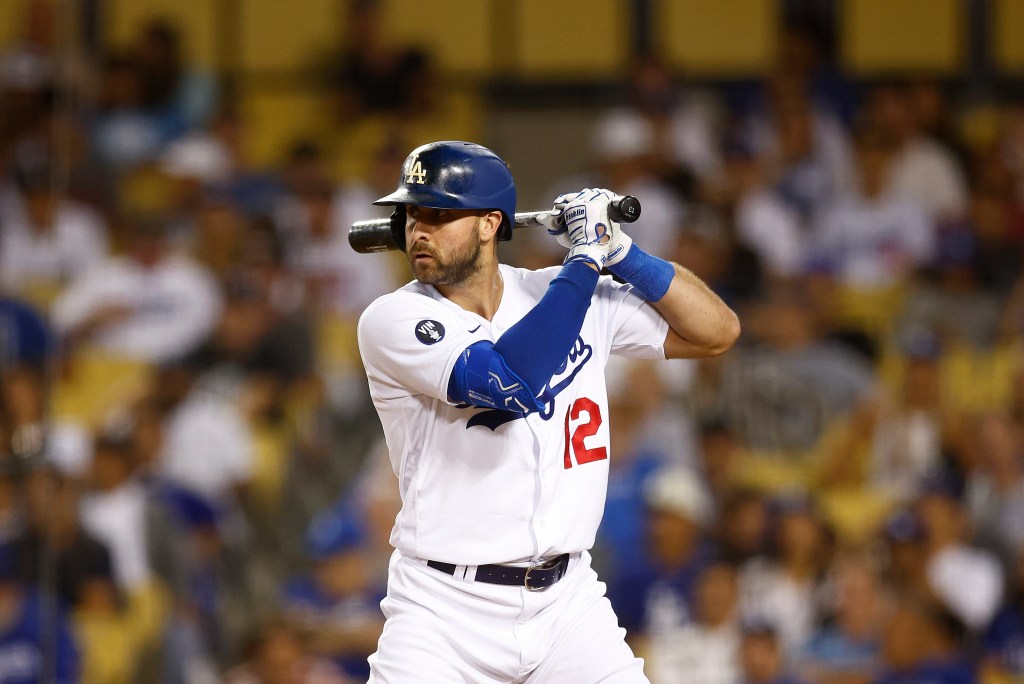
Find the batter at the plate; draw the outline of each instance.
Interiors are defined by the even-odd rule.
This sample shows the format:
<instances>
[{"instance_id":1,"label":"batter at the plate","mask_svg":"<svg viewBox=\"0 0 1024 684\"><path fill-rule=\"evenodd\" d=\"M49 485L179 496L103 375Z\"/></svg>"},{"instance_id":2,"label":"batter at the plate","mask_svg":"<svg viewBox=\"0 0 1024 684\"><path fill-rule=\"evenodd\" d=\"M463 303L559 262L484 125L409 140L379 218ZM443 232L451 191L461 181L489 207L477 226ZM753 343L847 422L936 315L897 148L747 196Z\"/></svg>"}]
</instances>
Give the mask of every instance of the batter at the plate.
<instances>
[{"instance_id":1,"label":"batter at the plate","mask_svg":"<svg viewBox=\"0 0 1024 684\"><path fill-rule=\"evenodd\" d=\"M371 682L550 682L555 683L646 682L642 661L631 652L588 556L603 512L610 457L605 366L610 354L644 358L692 358L721 354L740 334L736 316L703 282L681 267L641 251L607 214L613 192L590 188L556 198L549 233L569 250L561 267L530 271L498 263L498 241L512 238L516 199L514 180L506 164L491 151L473 143L445 141L417 147L405 161L397 190L375 203L396 207L395 239L407 255L416 281L371 303L359 321L359 345L374 403L382 422L403 502L390 539L395 547L383 609L387 620L375 654L370 657ZM605 267L621 281L600 274Z\"/></svg>"}]
</instances>

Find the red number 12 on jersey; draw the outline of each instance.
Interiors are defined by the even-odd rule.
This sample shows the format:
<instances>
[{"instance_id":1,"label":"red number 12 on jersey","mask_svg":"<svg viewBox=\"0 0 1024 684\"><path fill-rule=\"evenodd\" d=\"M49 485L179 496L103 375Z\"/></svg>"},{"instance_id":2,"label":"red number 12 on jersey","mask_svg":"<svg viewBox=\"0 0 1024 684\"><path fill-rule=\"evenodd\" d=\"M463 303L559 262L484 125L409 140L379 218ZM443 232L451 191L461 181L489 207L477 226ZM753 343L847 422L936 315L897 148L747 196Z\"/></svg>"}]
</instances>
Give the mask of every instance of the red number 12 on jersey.
<instances>
[{"instance_id":1,"label":"red number 12 on jersey","mask_svg":"<svg viewBox=\"0 0 1024 684\"><path fill-rule=\"evenodd\" d=\"M581 465L595 461L607 459L607 450L604 446L592 448L585 447L585 439L596 434L602 422L602 418L599 405L587 397L580 397L574 401L566 414L564 429L565 444L564 459L564 469L572 468L572 460L570 454L570 445L577 464ZM581 413L587 413L587 421L578 423L573 431L570 440L570 420L575 421L579 420Z\"/></svg>"}]
</instances>

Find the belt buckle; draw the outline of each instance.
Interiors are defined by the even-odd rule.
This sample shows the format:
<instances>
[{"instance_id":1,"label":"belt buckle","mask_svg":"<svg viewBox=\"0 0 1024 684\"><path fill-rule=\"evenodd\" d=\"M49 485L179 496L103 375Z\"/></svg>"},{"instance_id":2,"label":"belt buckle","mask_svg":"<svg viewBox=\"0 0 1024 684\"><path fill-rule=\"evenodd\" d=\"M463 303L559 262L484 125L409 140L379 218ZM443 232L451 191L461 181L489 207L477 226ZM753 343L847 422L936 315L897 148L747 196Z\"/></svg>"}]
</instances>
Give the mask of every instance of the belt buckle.
<instances>
[{"instance_id":1,"label":"belt buckle","mask_svg":"<svg viewBox=\"0 0 1024 684\"><path fill-rule=\"evenodd\" d=\"M553 568L558 565L558 559L549 560L533 565L529 566L526 570L524 577L524 586L528 591L535 592L541 592L550 588L551 584L543 586L531 586L530 581L532 571L537 570L545 570Z\"/></svg>"}]
</instances>

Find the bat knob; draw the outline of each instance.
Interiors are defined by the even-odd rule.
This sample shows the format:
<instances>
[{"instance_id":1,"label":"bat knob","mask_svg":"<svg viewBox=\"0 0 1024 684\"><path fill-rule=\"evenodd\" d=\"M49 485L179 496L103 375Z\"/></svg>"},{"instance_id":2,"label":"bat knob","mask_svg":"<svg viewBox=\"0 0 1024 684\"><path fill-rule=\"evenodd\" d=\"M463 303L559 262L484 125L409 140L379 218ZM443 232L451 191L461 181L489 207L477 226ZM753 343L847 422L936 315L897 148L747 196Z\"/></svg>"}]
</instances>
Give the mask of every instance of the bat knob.
<instances>
[{"instance_id":1,"label":"bat knob","mask_svg":"<svg viewBox=\"0 0 1024 684\"><path fill-rule=\"evenodd\" d=\"M636 221L639 217L641 213L641 206L639 200L635 197L627 195L611 202L608 207L608 217L613 221L620 223L631 223Z\"/></svg>"}]
</instances>

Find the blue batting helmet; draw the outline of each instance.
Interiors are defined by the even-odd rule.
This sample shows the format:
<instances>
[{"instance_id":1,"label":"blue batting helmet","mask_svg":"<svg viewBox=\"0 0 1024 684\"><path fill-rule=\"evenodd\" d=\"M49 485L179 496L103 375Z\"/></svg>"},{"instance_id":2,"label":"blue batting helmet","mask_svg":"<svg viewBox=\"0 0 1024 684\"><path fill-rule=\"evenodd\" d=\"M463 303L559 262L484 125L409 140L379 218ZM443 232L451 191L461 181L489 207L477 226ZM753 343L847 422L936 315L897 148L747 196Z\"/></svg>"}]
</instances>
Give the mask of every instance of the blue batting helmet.
<instances>
[{"instance_id":1,"label":"blue batting helmet","mask_svg":"<svg viewBox=\"0 0 1024 684\"><path fill-rule=\"evenodd\" d=\"M503 216L499 232L499 240L511 240L516 201L515 183L507 164L491 150L474 143L458 141L438 141L421 146L412 151L403 164L398 188L390 194L375 201L374 205L395 206L391 227L395 240L401 249L405 249L405 206L411 205L442 209L476 209L499 210Z\"/></svg>"}]
</instances>

